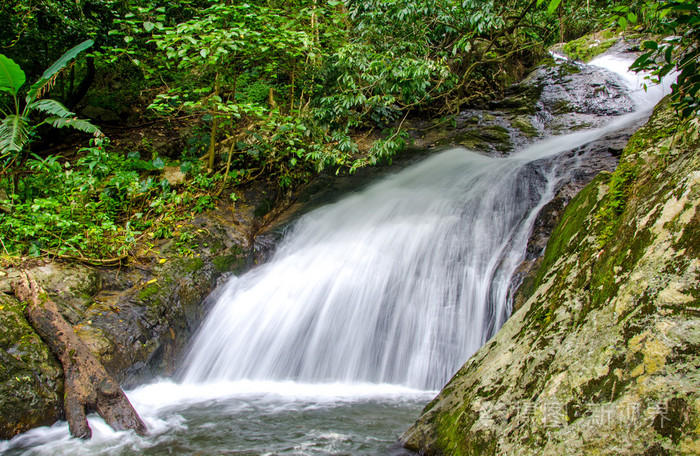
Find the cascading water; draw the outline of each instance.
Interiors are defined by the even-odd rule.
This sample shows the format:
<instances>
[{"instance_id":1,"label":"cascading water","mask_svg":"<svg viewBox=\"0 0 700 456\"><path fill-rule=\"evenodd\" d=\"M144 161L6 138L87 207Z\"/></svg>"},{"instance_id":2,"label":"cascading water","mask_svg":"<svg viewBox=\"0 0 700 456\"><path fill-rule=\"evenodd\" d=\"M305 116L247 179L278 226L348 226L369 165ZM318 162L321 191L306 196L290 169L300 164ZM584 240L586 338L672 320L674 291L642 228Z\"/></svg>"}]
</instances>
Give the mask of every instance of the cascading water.
<instances>
[{"instance_id":1,"label":"cascading water","mask_svg":"<svg viewBox=\"0 0 700 456\"><path fill-rule=\"evenodd\" d=\"M606 127L545 140L507 158L494 158L464 149L453 149L437 155L340 202L307 215L293 226L271 262L229 284L200 331L187 359L184 380L191 383L228 380L291 380L309 382L366 382L399 384L417 388L439 388L502 324L509 313L507 296L510 278L524 256L527 239L538 211L551 197L563 172L571 172L570 165L545 158L576 148L639 119L641 112L620 117ZM620 60L602 59L597 63L614 67Z\"/></svg>"},{"instance_id":2,"label":"cascading water","mask_svg":"<svg viewBox=\"0 0 700 456\"><path fill-rule=\"evenodd\" d=\"M492 158L464 149L453 149L434 156L337 203L307 214L292 226L270 262L241 277L231 279L200 330L186 360L181 384L163 381L128 393L153 434L146 438L111 431L98 418L91 418L94 440L85 443L69 439L66 424L27 432L0 448L10 454L182 454L219 452L234 449L251 454L376 454L382 452L441 385L499 328L509 314L508 288L515 269L523 259L528 236L539 209L552 198L561 181L581 158L562 154L641 119L656 102L664 89L656 93L633 97L639 110L607 123L605 127L546 139L506 158ZM601 59L597 63L608 68L627 67L614 59Z\"/></svg>"},{"instance_id":3,"label":"cascading water","mask_svg":"<svg viewBox=\"0 0 700 456\"><path fill-rule=\"evenodd\" d=\"M538 165L522 159L495 159L462 149L454 149L438 155L338 203L307 215L294 225L270 263L230 283L203 326L188 358L184 381L193 382L250 379L273 380L367 382L400 384L417 388L439 388L470 354L480 347L502 323L507 314L505 294L513 269L519 264L530 227L532 210L551 195L547 163Z\"/></svg>"}]
</instances>

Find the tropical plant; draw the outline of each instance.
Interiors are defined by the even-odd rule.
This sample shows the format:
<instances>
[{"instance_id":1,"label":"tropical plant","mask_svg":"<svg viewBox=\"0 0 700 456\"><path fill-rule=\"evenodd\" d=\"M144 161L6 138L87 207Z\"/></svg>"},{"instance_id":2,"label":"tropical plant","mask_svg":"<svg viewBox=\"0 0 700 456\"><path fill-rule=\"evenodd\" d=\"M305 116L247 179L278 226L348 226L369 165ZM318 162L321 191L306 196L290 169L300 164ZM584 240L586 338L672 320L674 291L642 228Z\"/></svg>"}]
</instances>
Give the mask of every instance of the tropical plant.
<instances>
[{"instance_id":1,"label":"tropical plant","mask_svg":"<svg viewBox=\"0 0 700 456\"><path fill-rule=\"evenodd\" d=\"M672 98L675 106L683 117L689 117L698 113L700 109L700 7L695 0L671 1L644 1L639 10L648 21L639 28L664 36L664 39L650 39L641 44L644 52L630 68L638 72L645 71L650 72L649 80L656 83L673 71L678 72L676 81L672 86ZM626 8L617 7L618 21L623 28L626 24L625 19L633 24L637 22L638 15Z\"/></svg>"},{"instance_id":2,"label":"tropical plant","mask_svg":"<svg viewBox=\"0 0 700 456\"><path fill-rule=\"evenodd\" d=\"M80 53L93 45L93 40L86 40L65 53L52 65L45 72L27 91L23 104L20 99L20 90L26 82L26 75L17 63L4 55L0 54L0 92L5 92L13 99L10 106L4 105L0 107L0 112L4 117L0 125L0 158L12 163L29 142L33 133L39 125L49 124L57 128L68 127L96 135L101 135L100 130L88 121L79 118L62 104L55 100L41 98L50 88L55 77L66 65ZM41 122L32 125L30 117L34 111L39 111L47 115Z\"/></svg>"}]
</instances>

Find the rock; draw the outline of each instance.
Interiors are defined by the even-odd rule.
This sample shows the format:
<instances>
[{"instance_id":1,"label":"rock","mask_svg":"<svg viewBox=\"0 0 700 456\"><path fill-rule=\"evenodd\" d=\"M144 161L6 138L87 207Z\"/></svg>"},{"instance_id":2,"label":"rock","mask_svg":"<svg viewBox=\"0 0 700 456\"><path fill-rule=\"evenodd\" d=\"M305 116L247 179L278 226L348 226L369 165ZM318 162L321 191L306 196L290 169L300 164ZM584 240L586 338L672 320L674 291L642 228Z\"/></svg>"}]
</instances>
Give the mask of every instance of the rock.
<instances>
[{"instance_id":1,"label":"rock","mask_svg":"<svg viewBox=\"0 0 700 456\"><path fill-rule=\"evenodd\" d=\"M181 171L180 166L165 166L163 169L163 178L167 180L171 188L175 189L181 187L186 181L186 175Z\"/></svg>"},{"instance_id":2,"label":"rock","mask_svg":"<svg viewBox=\"0 0 700 456\"><path fill-rule=\"evenodd\" d=\"M602 173L569 203L548 244L527 300L495 336L466 363L400 440L406 447L421 454L615 455L664 454L694 455L700 453L698 429L700 422L700 314L698 310L700 258L700 159L696 152L700 142L700 121L680 121L669 105L659 107L648 124L631 138L615 173Z\"/></svg>"},{"instance_id":3,"label":"rock","mask_svg":"<svg viewBox=\"0 0 700 456\"><path fill-rule=\"evenodd\" d=\"M23 306L13 297L0 292L0 418L0 439L8 439L14 435L38 426L51 424L63 416L62 398L63 382L62 370L58 361L29 324L23 314Z\"/></svg>"},{"instance_id":4,"label":"rock","mask_svg":"<svg viewBox=\"0 0 700 456\"><path fill-rule=\"evenodd\" d=\"M570 58L586 62L606 51L620 41L621 34L616 35L610 30L605 30L595 33L586 35L580 38L558 46L558 51L563 52Z\"/></svg>"},{"instance_id":5,"label":"rock","mask_svg":"<svg viewBox=\"0 0 700 456\"><path fill-rule=\"evenodd\" d=\"M416 121L413 126L420 134L413 132L411 136L416 147L431 147L435 145L443 147L460 146L498 156L502 156L526 146L544 136L563 134L583 129L599 127L608 122L610 117L632 112L634 104L628 94L628 90L619 75L576 62L549 59L532 71L523 81L508 88L503 99L488 102L462 110L454 119L452 126L447 126L445 120L439 120L432 129L429 122ZM620 155L620 143L611 144L607 155ZM615 48L620 54L626 51L616 44Z\"/></svg>"},{"instance_id":6,"label":"rock","mask_svg":"<svg viewBox=\"0 0 700 456\"><path fill-rule=\"evenodd\" d=\"M89 119L101 122L108 123L117 123L121 121L121 119L119 115L112 111L104 108L92 105L88 105L81 110L80 114L85 117Z\"/></svg>"},{"instance_id":7,"label":"rock","mask_svg":"<svg viewBox=\"0 0 700 456\"><path fill-rule=\"evenodd\" d=\"M534 127L532 122L528 116L519 115L512 118L510 122L511 122L512 127L518 130L526 136L531 138L539 136L538 130Z\"/></svg>"}]
</instances>

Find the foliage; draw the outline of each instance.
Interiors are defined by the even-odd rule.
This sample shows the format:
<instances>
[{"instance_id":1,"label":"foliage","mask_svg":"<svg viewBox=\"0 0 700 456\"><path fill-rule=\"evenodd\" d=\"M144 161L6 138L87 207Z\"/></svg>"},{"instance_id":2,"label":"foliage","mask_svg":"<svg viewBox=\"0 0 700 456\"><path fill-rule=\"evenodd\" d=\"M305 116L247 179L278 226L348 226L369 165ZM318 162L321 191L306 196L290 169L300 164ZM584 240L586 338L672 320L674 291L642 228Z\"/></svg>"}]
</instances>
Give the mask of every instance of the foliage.
<instances>
[{"instance_id":1,"label":"foliage","mask_svg":"<svg viewBox=\"0 0 700 456\"><path fill-rule=\"evenodd\" d=\"M214 186L215 181L201 174L196 166L190 163L189 174L193 177L184 188L174 191L166 180L158 176L165 163L159 156L147 161L141 160L138 153L130 153L125 157L111 149L107 140L100 137L92 140L90 146L82 149L80 158L73 164L56 154L44 159L35 154L22 168L23 177L14 190L7 178L0 180L1 194L7 194L6 199L0 199L0 209L4 214L0 221L0 236L8 253L38 255L42 252L88 259L121 256L130 251L138 238L148 234L152 237L172 237L171 223L194 212L212 209L213 202L207 191Z\"/></svg>"},{"instance_id":2,"label":"foliage","mask_svg":"<svg viewBox=\"0 0 700 456\"><path fill-rule=\"evenodd\" d=\"M93 45L92 40L87 40L66 52L44 72L40 78L28 89L23 108L19 96L19 91L25 84L26 76L18 64L0 53L0 92L9 93L14 103L11 108L4 106L0 108L0 112L4 117L0 124L0 159L13 163L28 142L39 125L46 123L58 128L69 127L98 136L102 134L100 130L89 122L78 118L62 104L52 99L39 99L47 90L55 76L60 71L81 52ZM34 111L39 111L49 115L40 123L32 126L30 116Z\"/></svg>"},{"instance_id":3,"label":"foliage","mask_svg":"<svg viewBox=\"0 0 700 456\"><path fill-rule=\"evenodd\" d=\"M630 68L638 72L645 71L652 73L647 77L655 84L673 71L678 72L676 81L672 86L674 104L683 117L689 117L697 114L700 109L700 7L696 1L691 0L675 1L664 0L639 2L633 5L616 8L616 19L623 28L629 24L638 25L641 30L658 34L664 37L663 39L649 39L642 44L643 53Z\"/></svg>"},{"instance_id":4,"label":"foliage","mask_svg":"<svg viewBox=\"0 0 700 456\"><path fill-rule=\"evenodd\" d=\"M611 16L621 26L632 26L656 36L644 44L645 53L635 64L635 69L651 71L656 79L675 69L681 73L674 91L678 107L685 113L697 112L698 8L691 0L653 2L649 0L532 0L525 2L513 0L346 0L251 0L243 3L220 0L188 0L167 3L160 0L21 0L0 3L0 93L6 102L0 127L0 152L11 173L0 175L1 236L11 240L9 249L24 254L45 251L100 257L129 252L138 236L172 237L172 221L188 210L198 212L212 208L221 194L235 201L237 188L260 178L276 183L282 191L293 190L323 168L353 169L391 159L409 140L403 126L412 117L449 119L465 106L479 105L498 97L543 55L547 46L608 27ZM142 160L130 149L115 150L100 136L74 157L38 151L25 163L15 159L36 134L38 125L68 126L97 133L95 127L74 117L81 85L96 82L85 100L145 123L157 118L188 120L194 127L180 156L177 150L167 152L190 180L175 192L159 176L165 161L152 146ZM60 57L57 53L77 42L84 43ZM74 59L96 41L86 59ZM26 80L38 81L24 92ZM207 152L209 160L204 166L199 158ZM52 87L52 100L41 98ZM56 65L42 74L53 60Z\"/></svg>"}]
</instances>

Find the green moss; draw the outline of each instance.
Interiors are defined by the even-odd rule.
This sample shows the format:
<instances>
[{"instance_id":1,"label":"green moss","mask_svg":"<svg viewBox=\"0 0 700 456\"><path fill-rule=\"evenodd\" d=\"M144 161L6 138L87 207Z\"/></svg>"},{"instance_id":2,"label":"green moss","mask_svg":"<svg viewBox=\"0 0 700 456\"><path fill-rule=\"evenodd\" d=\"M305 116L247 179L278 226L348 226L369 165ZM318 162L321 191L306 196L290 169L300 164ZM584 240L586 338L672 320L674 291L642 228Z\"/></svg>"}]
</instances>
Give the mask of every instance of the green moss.
<instances>
[{"instance_id":1,"label":"green moss","mask_svg":"<svg viewBox=\"0 0 700 456\"><path fill-rule=\"evenodd\" d=\"M482 151L487 151L491 149L495 149L502 152L508 151L512 149L512 145L509 131L504 127L497 125L491 125L468 130L458 135L454 139L455 143L459 144L467 148Z\"/></svg>"},{"instance_id":2,"label":"green moss","mask_svg":"<svg viewBox=\"0 0 700 456\"><path fill-rule=\"evenodd\" d=\"M531 138L533 137L537 137L539 134L527 117L523 116L517 116L511 120L511 125L522 133L527 137Z\"/></svg>"},{"instance_id":3,"label":"green moss","mask_svg":"<svg viewBox=\"0 0 700 456\"><path fill-rule=\"evenodd\" d=\"M0 417L0 439L7 439L18 433L40 425L49 424L58 419L61 412L62 378L62 368L49 349L41 340L26 320L23 313L24 305L0 292Z\"/></svg>"},{"instance_id":4,"label":"green moss","mask_svg":"<svg viewBox=\"0 0 700 456\"><path fill-rule=\"evenodd\" d=\"M185 272L190 273L196 272L200 270L204 267L204 263L202 259L198 257L192 257L194 258L182 259L180 262L181 269Z\"/></svg>"},{"instance_id":5,"label":"green moss","mask_svg":"<svg viewBox=\"0 0 700 456\"><path fill-rule=\"evenodd\" d=\"M469 439L467 439L467 432L479 418L479 414L470 410L464 410L459 408L451 410L449 414L444 414L439 416L434 424L439 437L436 446L440 449L442 454L457 456L485 455L494 454L495 446L495 439L486 437L483 432L469 434Z\"/></svg>"},{"instance_id":6,"label":"green moss","mask_svg":"<svg viewBox=\"0 0 700 456\"><path fill-rule=\"evenodd\" d=\"M245 259L242 255L238 254L232 254L230 255L225 255L217 257L213 259L213 264L216 271L221 273L226 272L231 272L238 273L242 268L245 264Z\"/></svg>"},{"instance_id":7,"label":"green moss","mask_svg":"<svg viewBox=\"0 0 700 456\"><path fill-rule=\"evenodd\" d=\"M571 58L579 61L587 62L606 51L616 43L617 39L610 30L598 33L584 36L576 40L571 41L565 44L563 48L564 52Z\"/></svg>"},{"instance_id":8,"label":"green moss","mask_svg":"<svg viewBox=\"0 0 700 456\"><path fill-rule=\"evenodd\" d=\"M573 110L570 103L568 101L564 100L557 100L552 107L552 112L554 115L558 115L565 114L572 112Z\"/></svg>"},{"instance_id":9,"label":"green moss","mask_svg":"<svg viewBox=\"0 0 700 456\"><path fill-rule=\"evenodd\" d=\"M146 300L150 300L161 291L161 287L156 283L148 285L141 290L138 295L139 300L145 301Z\"/></svg>"},{"instance_id":10,"label":"green moss","mask_svg":"<svg viewBox=\"0 0 700 456\"><path fill-rule=\"evenodd\" d=\"M625 162L620 164L612 174L610 181L609 190L601 209L596 215L598 236L602 245L605 245L612 235L619 224L620 217L630 196L630 188L638 173L638 168L629 162Z\"/></svg>"},{"instance_id":11,"label":"green moss","mask_svg":"<svg viewBox=\"0 0 700 456\"><path fill-rule=\"evenodd\" d=\"M587 186L573 198L564 211L561 221L554 230L547 244L543 260L535 277L536 288L542 284L545 275L559 258L565 256L567 252L576 249L578 243L572 242L575 237L580 237L586 234L581 232L581 228L588 214L598 203L599 189L610 181L610 174L602 172Z\"/></svg>"}]
</instances>

